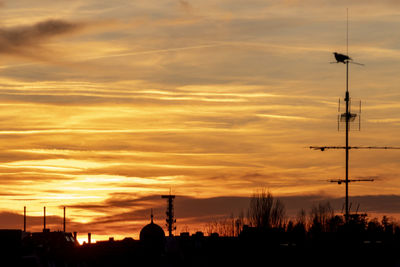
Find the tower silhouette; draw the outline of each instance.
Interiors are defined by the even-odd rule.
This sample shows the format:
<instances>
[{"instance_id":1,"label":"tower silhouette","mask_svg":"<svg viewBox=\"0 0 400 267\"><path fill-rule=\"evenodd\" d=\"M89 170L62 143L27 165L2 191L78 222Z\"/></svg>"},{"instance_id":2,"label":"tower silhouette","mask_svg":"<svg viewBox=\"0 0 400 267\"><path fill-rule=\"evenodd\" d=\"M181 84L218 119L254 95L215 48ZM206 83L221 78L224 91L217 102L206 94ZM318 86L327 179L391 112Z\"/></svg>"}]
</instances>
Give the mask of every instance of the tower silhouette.
<instances>
[{"instance_id":1,"label":"tower silhouette","mask_svg":"<svg viewBox=\"0 0 400 267\"><path fill-rule=\"evenodd\" d=\"M169 236L173 236L172 232L175 230L176 230L175 223L176 223L176 219L174 217L174 208L173 201L175 197L175 195L174 195L168 194L170 195L162 195L161 197L165 199L167 199L167 207L166 216L167 214L166 223L167 221L166 225L168 229Z\"/></svg>"}]
</instances>

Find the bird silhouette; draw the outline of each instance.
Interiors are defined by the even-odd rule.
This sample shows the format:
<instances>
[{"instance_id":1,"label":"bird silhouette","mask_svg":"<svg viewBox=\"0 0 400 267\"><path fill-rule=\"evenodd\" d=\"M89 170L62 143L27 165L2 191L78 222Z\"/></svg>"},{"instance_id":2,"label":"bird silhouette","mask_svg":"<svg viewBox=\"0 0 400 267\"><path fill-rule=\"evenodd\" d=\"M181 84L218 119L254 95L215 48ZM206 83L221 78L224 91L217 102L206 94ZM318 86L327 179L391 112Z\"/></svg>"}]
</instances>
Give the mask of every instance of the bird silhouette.
<instances>
[{"instance_id":1,"label":"bird silhouette","mask_svg":"<svg viewBox=\"0 0 400 267\"><path fill-rule=\"evenodd\" d=\"M335 52L333 53L337 62L337 63L341 63L340 62L345 64L346 62L347 61L352 60L349 56L342 54L336 53L338 52Z\"/></svg>"}]
</instances>

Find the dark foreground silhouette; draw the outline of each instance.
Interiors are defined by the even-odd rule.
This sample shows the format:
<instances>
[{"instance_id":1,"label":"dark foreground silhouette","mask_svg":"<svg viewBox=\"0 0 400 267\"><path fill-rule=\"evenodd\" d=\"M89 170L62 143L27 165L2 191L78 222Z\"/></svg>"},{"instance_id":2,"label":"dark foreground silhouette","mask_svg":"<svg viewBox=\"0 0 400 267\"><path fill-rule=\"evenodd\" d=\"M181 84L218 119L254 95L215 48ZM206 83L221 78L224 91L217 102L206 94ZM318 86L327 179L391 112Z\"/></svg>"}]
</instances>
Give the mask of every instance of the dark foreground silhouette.
<instances>
[{"instance_id":1,"label":"dark foreground silhouette","mask_svg":"<svg viewBox=\"0 0 400 267\"><path fill-rule=\"evenodd\" d=\"M322 203L312 208L308 216L303 209L299 213L297 219L289 221L285 219L285 209L283 203L269 193L262 191L251 199L246 219L243 214L238 217L213 223L208 229L208 235L198 232L194 234L182 233L178 236L166 236L163 228L154 223L152 214L150 223L143 227L140 233L140 241L129 238L118 240L111 239L107 241L79 245L76 239L76 235L62 231L52 232L44 226L43 232L30 233L19 230L0 230L0 267L14 266L35 267L71 267L166 266L324 266L400 266L400 225L384 216L382 220L370 219L364 214L350 214L346 221L342 215L335 215L329 203Z\"/></svg>"},{"instance_id":2,"label":"dark foreground silhouette","mask_svg":"<svg viewBox=\"0 0 400 267\"><path fill-rule=\"evenodd\" d=\"M335 216L328 221L321 222L315 221L308 229L301 223L287 224L283 227L275 227L265 228L244 226L237 237L222 237L217 234L206 236L201 232L191 235L183 232L180 236L166 237L153 222L143 228L140 241L129 238L118 241L112 239L91 244L78 245L71 233L55 232L26 233L20 230L0 230L1 250L1 259L0 266L49 266L53 267L132 266L398 266L400 262L400 230L392 224L356 218L345 224L339 216Z\"/></svg>"}]
</instances>

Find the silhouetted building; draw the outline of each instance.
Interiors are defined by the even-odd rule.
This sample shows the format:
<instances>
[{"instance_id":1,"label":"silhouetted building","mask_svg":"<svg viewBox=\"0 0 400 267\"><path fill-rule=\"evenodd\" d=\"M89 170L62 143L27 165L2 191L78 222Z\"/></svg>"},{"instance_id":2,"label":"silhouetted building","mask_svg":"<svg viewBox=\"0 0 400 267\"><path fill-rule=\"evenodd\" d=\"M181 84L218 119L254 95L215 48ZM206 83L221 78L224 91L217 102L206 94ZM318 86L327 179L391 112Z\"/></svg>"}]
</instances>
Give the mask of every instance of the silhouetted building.
<instances>
[{"instance_id":1,"label":"silhouetted building","mask_svg":"<svg viewBox=\"0 0 400 267\"><path fill-rule=\"evenodd\" d=\"M27 233L22 241L23 247L23 254L21 260L21 266L60 266L75 266L76 262L75 251L79 243L74 239L73 234L60 231L52 232L47 229L43 232Z\"/></svg>"},{"instance_id":2,"label":"silhouetted building","mask_svg":"<svg viewBox=\"0 0 400 267\"><path fill-rule=\"evenodd\" d=\"M140 232L140 241L144 247L155 250L162 250L164 249L165 241L165 234L163 229L158 225L153 222L153 214L151 214L151 223L142 228Z\"/></svg>"}]
</instances>

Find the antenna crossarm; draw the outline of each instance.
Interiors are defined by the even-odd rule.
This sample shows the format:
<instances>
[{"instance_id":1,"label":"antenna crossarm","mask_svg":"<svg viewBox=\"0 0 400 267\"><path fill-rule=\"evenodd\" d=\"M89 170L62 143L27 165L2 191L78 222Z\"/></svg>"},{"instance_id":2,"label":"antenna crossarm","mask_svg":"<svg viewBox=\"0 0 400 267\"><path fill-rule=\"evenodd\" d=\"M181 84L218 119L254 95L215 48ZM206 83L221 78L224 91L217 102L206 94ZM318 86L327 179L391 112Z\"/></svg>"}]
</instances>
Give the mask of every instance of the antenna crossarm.
<instances>
[{"instance_id":1,"label":"antenna crossarm","mask_svg":"<svg viewBox=\"0 0 400 267\"><path fill-rule=\"evenodd\" d=\"M400 147L386 146L349 146L348 149L385 149L383 150L392 149L400 149ZM346 149L346 147L344 146L311 146L308 148L315 150L319 150L323 151L327 149Z\"/></svg>"},{"instance_id":2,"label":"antenna crossarm","mask_svg":"<svg viewBox=\"0 0 400 267\"><path fill-rule=\"evenodd\" d=\"M349 180L343 179L331 179L333 180L329 180L329 182L341 184L341 183L345 183L346 185L346 183L355 182L372 182L375 180L373 179L347 179Z\"/></svg>"}]
</instances>

